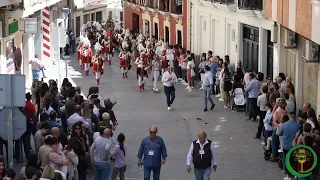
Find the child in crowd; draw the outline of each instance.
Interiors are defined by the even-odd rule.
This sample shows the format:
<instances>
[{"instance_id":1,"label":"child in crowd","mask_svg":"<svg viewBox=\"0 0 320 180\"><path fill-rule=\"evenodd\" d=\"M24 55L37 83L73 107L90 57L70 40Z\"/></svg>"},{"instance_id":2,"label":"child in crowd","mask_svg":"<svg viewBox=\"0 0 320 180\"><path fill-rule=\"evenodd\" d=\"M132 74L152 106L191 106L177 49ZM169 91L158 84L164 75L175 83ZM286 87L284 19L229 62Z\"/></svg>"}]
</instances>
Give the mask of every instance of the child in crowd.
<instances>
[{"instance_id":1,"label":"child in crowd","mask_svg":"<svg viewBox=\"0 0 320 180\"><path fill-rule=\"evenodd\" d=\"M264 122L265 134L265 145L267 145L267 141L269 137L271 137L273 132L272 125L272 105L268 103L265 105L267 108L267 112L265 117L263 121Z\"/></svg>"}]
</instances>

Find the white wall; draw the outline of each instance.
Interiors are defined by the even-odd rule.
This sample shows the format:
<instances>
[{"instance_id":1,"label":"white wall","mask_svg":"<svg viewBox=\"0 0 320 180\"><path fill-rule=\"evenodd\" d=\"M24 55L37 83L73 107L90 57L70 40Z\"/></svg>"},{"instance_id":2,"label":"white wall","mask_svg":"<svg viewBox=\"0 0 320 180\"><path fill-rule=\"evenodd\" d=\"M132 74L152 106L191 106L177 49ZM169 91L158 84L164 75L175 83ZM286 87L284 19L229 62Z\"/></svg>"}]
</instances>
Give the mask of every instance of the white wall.
<instances>
[{"instance_id":1,"label":"white wall","mask_svg":"<svg viewBox=\"0 0 320 180\"><path fill-rule=\"evenodd\" d=\"M192 9L192 20L193 24L192 29L192 43L192 51L197 54L211 50L213 51L213 53L222 57L227 54L230 55L231 63L235 63L239 58L241 61L242 53L241 54L242 47L242 35L241 24L245 24L259 28L259 30L271 30L272 23L274 22L264 19L250 15L229 11L222 9L218 9L211 6L210 7L204 6L198 3L194 3ZM266 50L266 48L260 48L259 51L260 56L259 57L259 62L263 62L264 59L266 59L266 52L261 52ZM266 31L262 31L263 38L261 40L265 41L260 43L266 43ZM263 73L265 71L266 67L259 67Z\"/></svg>"}]
</instances>

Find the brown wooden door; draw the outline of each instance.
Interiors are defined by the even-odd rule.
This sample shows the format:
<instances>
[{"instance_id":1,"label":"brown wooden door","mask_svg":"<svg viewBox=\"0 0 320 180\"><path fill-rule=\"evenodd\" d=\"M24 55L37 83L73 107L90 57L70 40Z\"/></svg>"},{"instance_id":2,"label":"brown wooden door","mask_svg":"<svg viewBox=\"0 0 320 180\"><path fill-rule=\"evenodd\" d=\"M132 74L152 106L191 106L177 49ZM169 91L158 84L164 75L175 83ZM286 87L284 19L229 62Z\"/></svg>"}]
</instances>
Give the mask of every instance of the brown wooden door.
<instances>
[{"instance_id":1,"label":"brown wooden door","mask_svg":"<svg viewBox=\"0 0 320 180\"><path fill-rule=\"evenodd\" d=\"M135 32L139 32L140 28L139 30L139 15L138 15L134 13L132 15L132 27Z\"/></svg>"}]
</instances>

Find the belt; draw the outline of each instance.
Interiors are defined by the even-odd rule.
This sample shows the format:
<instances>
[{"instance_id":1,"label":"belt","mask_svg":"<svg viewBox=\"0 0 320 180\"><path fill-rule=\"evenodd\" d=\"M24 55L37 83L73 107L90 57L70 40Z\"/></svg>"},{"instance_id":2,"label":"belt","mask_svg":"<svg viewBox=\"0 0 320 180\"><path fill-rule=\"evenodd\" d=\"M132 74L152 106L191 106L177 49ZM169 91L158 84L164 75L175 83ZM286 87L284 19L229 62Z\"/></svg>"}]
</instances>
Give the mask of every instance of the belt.
<instances>
[{"instance_id":1,"label":"belt","mask_svg":"<svg viewBox=\"0 0 320 180\"><path fill-rule=\"evenodd\" d=\"M210 87L212 85L206 85L203 87Z\"/></svg>"}]
</instances>

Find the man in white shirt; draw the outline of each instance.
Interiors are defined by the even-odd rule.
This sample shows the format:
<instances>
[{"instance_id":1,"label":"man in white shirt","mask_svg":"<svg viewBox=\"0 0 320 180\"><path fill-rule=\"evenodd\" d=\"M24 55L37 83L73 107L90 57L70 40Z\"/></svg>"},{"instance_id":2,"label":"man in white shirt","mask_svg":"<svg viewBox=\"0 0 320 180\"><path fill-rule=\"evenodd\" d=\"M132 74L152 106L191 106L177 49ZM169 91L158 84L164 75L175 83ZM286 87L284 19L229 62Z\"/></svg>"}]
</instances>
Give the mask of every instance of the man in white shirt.
<instances>
[{"instance_id":1,"label":"man in white shirt","mask_svg":"<svg viewBox=\"0 0 320 180\"><path fill-rule=\"evenodd\" d=\"M209 180L212 170L216 171L217 167L217 164L213 145L212 141L207 139L207 134L202 130L198 132L198 139L192 142L187 156L187 170L190 174L191 170L191 161L193 161L194 167L194 173L197 180Z\"/></svg>"},{"instance_id":2,"label":"man in white shirt","mask_svg":"<svg viewBox=\"0 0 320 180\"><path fill-rule=\"evenodd\" d=\"M29 64L31 64L32 73L33 77L33 79L40 79L40 72L42 69L43 77L44 75L44 71L43 73L44 66L42 62L38 57L38 55L35 55L35 58L32 60L30 60Z\"/></svg>"},{"instance_id":3,"label":"man in white shirt","mask_svg":"<svg viewBox=\"0 0 320 180\"><path fill-rule=\"evenodd\" d=\"M210 101L211 105L211 106L210 110L214 109L215 105L211 97L211 92L214 87L213 75L212 74L210 71L210 67L206 65L205 68L205 74L203 76L203 82L202 86L204 93L205 102L205 106L204 111L208 111L207 108L208 100Z\"/></svg>"},{"instance_id":4,"label":"man in white shirt","mask_svg":"<svg viewBox=\"0 0 320 180\"><path fill-rule=\"evenodd\" d=\"M168 66L167 70L163 75L162 77L162 81L164 86L164 90L167 100L167 104L169 112L172 108L172 105L175 98L175 89L174 85L177 81L177 79L176 75L173 71L173 68L169 66Z\"/></svg>"},{"instance_id":5,"label":"man in white shirt","mask_svg":"<svg viewBox=\"0 0 320 180\"><path fill-rule=\"evenodd\" d=\"M76 105L75 107L75 111L74 114L73 114L68 118L67 122L68 126L68 130L72 131L70 130L72 130L72 126L76 123L80 121L82 122L84 127L87 128L89 128L89 123L86 121L84 119L81 115L81 107L80 105Z\"/></svg>"},{"instance_id":6,"label":"man in white shirt","mask_svg":"<svg viewBox=\"0 0 320 180\"><path fill-rule=\"evenodd\" d=\"M259 106L260 111L259 116L260 116L258 129L257 133L255 137L256 139L260 139L261 135L263 131L264 126L264 122L263 122L265 118L268 108L266 105L268 103L267 99L268 87L263 85L262 90L263 95L262 93L259 97L258 95L257 104L258 108Z\"/></svg>"}]
</instances>

